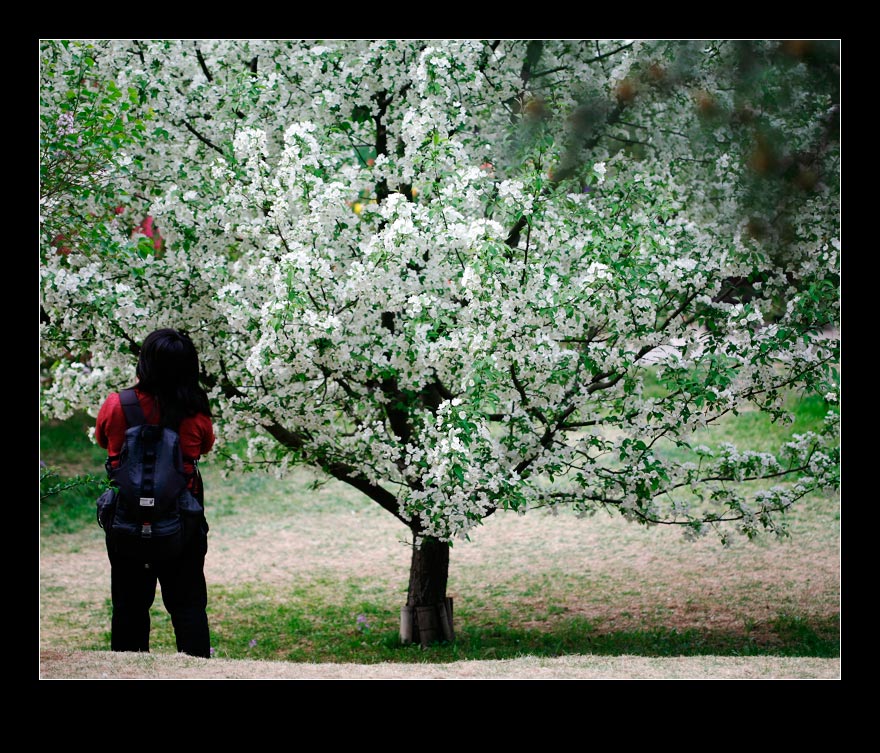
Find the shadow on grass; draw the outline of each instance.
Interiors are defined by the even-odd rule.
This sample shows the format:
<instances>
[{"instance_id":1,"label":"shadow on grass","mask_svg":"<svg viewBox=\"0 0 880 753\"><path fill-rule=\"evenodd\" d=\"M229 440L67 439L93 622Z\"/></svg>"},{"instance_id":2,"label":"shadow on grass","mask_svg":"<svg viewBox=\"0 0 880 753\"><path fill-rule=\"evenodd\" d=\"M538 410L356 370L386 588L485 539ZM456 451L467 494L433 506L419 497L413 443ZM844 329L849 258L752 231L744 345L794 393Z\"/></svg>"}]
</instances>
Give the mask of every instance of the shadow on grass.
<instances>
[{"instance_id":1,"label":"shadow on grass","mask_svg":"<svg viewBox=\"0 0 880 753\"><path fill-rule=\"evenodd\" d=\"M424 649L417 645L403 646L398 639L396 615L367 602L338 606L273 602L259 598L240 601L229 594L215 595L214 614L210 616L215 654L225 658L320 662L376 663L381 662L425 662L438 663L467 660L509 659L525 655L551 657L573 654L614 655L636 655L650 657L711 655L722 656L781 656L831 658L839 656L839 625L837 617L785 615L735 631L656 627L643 630L609 630L582 617L563 618L543 628L520 628L494 624L478 624L486 615L456 615L457 636L454 643L435 644Z\"/></svg>"},{"instance_id":2,"label":"shadow on grass","mask_svg":"<svg viewBox=\"0 0 880 753\"><path fill-rule=\"evenodd\" d=\"M574 619L554 626L546 632L536 629L463 628L452 650L463 652L454 658L509 658L521 653L539 656L555 656L568 654L635 655L652 657L713 655L722 656L753 656L762 655L830 658L840 656L837 619L812 620L800 617L780 616L767 625L757 626L753 631L710 631L693 628L682 631L664 627L644 630L604 632L593 628L587 621Z\"/></svg>"}]
</instances>

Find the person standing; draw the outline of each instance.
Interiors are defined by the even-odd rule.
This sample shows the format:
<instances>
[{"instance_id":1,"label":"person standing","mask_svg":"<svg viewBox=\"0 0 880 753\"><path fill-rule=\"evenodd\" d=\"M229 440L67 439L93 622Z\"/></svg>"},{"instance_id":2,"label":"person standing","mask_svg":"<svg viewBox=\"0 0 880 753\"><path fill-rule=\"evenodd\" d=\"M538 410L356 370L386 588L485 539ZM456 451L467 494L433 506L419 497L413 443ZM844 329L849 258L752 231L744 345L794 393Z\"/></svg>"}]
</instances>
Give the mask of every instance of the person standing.
<instances>
[{"instance_id":1,"label":"person standing","mask_svg":"<svg viewBox=\"0 0 880 753\"><path fill-rule=\"evenodd\" d=\"M157 580L161 587L162 600L171 617L178 651L198 657L210 657L210 647L204 562L207 551L208 525L203 513L194 524L196 529L179 554L166 561L145 562L120 555L111 544L109 532L106 539L111 571L111 651L149 651L150 621L149 610L155 598ZM207 394L199 384L199 361L195 346L186 334L174 329L158 329L146 337L140 350L136 371L137 382L133 388L147 423L177 430L189 489L204 506L201 478L197 471L197 460L212 448L215 439ZM118 465L128 426L119 393L113 393L105 400L97 416L95 436L99 445L107 450L110 467Z\"/></svg>"}]
</instances>

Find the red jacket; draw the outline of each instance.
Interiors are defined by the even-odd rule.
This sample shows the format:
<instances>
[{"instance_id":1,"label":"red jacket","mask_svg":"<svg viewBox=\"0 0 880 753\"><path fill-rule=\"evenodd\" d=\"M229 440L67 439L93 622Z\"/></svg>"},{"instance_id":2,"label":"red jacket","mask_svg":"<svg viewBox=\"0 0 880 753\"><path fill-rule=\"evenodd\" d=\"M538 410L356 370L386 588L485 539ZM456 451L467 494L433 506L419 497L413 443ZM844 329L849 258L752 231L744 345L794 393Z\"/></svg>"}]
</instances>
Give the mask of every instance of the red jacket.
<instances>
[{"instance_id":1,"label":"red jacket","mask_svg":"<svg viewBox=\"0 0 880 753\"><path fill-rule=\"evenodd\" d=\"M128 428L118 393L113 393L106 399L99 412L96 422L96 440L101 447L107 449L109 456L119 455L123 447L126 429ZM180 447L184 457L197 459L211 449L215 439L211 419L202 413L183 419L179 427ZM152 395L136 390L147 423L159 424L161 417L158 407ZM191 473L193 469L191 463L185 463L185 470Z\"/></svg>"}]
</instances>

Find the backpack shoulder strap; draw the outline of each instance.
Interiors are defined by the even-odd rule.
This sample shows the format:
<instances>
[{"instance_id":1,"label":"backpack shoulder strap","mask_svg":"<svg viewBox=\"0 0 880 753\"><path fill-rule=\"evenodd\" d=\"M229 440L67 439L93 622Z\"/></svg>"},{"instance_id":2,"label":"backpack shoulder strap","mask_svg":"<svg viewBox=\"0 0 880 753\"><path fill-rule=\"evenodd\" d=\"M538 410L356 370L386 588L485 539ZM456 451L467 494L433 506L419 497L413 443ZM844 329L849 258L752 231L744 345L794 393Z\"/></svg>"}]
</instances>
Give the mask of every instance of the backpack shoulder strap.
<instances>
[{"instance_id":1,"label":"backpack shoulder strap","mask_svg":"<svg viewBox=\"0 0 880 753\"><path fill-rule=\"evenodd\" d=\"M134 389L126 389L119 392L121 403L125 416L128 427L138 426L146 423L146 419L136 393Z\"/></svg>"}]
</instances>

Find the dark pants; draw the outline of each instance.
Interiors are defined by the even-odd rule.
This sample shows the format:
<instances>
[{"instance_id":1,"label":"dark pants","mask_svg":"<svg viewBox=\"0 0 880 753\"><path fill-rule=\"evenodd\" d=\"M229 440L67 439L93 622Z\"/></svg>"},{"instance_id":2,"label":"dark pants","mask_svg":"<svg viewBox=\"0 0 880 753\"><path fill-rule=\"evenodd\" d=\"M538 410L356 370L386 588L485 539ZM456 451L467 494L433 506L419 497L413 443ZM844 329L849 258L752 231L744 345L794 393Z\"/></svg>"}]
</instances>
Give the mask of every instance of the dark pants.
<instances>
[{"instance_id":1,"label":"dark pants","mask_svg":"<svg viewBox=\"0 0 880 753\"><path fill-rule=\"evenodd\" d=\"M161 586L162 600L171 617L178 651L195 656L208 658L210 654L209 630L206 612L207 592L204 574L204 561L207 548L207 535L200 530L180 556L166 562L146 564L119 556L108 549L111 566L111 593L113 608L111 624L111 651L149 651L150 618L149 611L155 597L157 581Z\"/></svg>"}]
</instances>

